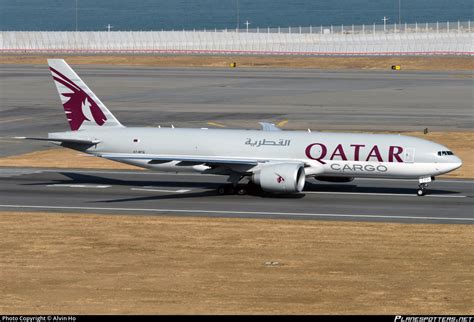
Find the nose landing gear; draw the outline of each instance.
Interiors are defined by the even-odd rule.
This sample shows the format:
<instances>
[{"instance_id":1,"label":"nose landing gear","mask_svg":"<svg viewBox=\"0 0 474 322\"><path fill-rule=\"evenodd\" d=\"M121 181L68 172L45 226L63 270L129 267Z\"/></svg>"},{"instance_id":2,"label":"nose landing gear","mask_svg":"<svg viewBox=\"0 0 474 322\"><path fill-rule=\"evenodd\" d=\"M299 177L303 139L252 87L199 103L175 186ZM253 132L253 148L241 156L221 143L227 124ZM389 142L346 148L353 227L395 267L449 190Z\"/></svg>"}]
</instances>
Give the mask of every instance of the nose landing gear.
<instances>
[{"instance_id":1,"label":"nose landing gear","mask_svg":"<svg viewBox=\"0 0 474 322\"><path fill-rule=\"evenodd\" d=\"M428 186L431 181L434 180L434 177L424 177L419 179L419 184L417 192L417 196L421 196L419 197L426 195Z\"/></svg>"},{"instance_id":2,"label":"nose landing gear","mask_svg":"<svg viewBox=\"0 0 474 322\"><path fill-rule=\"evenodd\" d=\"M426 189L427 191L426 187L429 185L425 184L420 184L418 189L417 191L417 195L421 197L422 195L423 197L426 193Z\"/></svg>"}]
</instances>

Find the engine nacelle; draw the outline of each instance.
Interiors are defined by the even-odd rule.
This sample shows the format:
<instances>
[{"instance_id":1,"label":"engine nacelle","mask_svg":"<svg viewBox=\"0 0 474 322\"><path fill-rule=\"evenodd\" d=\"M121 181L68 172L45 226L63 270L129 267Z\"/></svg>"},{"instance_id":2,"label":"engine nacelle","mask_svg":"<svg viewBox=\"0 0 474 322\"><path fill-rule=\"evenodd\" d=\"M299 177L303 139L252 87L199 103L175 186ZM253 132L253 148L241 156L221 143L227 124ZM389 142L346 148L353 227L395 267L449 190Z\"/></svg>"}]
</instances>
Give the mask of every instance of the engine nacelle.
<instances>
[{"instance_id":1,"label":"engine nacelle","mask_svg":"<svg viewBox=\"0 0 474 322\"><path fill-rule=\"evenodd\" d=\"M329 176L316 176L315 179L320 181L331 182L350 182L354 180L354 177L347 177Z\"/></svg>"},{"instance_id":2,"label":"engine nacelle","mask_svg":"<svg viewBox=\"0 0 474 322\"><path fill-rule=\"evenodd\" d=\"M252 175L252 181L260 186L264 191L278 193L294 193L301 192L304 188L306 176L305 175L304 164L281 163L283 164L278 164L265 166L260 170Z\"/></svg>"}]
</instances>

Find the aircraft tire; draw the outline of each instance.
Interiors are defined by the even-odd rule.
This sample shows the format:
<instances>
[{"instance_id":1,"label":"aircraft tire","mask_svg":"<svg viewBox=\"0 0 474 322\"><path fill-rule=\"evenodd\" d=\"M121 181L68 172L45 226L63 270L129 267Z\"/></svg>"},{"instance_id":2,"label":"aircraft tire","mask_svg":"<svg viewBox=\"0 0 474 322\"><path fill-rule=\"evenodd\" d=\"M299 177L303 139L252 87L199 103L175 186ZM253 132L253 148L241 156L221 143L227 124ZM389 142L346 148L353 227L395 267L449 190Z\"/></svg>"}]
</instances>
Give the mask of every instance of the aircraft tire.
<instances>
[{"instance_id":1,"label":"aircraft tire","mask_svg":"<svg viewBox=\"0 0 474 322\"><path fill-rule=\"evenodd\" d=\"M245 195L247 194L247 190L245 188L241 187L237 189L237 194L240 195Z\"/></svg>"},{"instance_id":2,"label":"aircraft tire","mask_svg":"<svg viewBox=\"0 0 474 322\"><path fill-rule=\"evenodd\" d=\"M217 189L217 193L220 195L224 195L227 194L227 190L225 186L219 186Z\"/></svg>"}]
</instances>

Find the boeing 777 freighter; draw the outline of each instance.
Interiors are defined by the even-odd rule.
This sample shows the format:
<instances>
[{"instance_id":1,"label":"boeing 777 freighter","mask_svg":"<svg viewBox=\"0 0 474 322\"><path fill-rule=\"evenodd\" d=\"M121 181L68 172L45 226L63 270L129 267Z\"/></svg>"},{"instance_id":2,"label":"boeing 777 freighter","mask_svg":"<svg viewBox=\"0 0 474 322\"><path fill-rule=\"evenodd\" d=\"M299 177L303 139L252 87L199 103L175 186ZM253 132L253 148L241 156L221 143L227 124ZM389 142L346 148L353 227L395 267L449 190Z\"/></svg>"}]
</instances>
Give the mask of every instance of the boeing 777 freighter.
<instances>
[{"instance_id":1,"label":"boeing 777 freighter","mask_svg":"<svg viewBox=\"0 0 474 322\"><path fill-rule=\"evenodd\" d=\"M447 147L430 141L402 135L309 132L298 131L284 131L269 123L262 123L262 130L205 129L177 128L124 127L63 59L49 59L48 63L69 123L71 131L50 133L47 138L22 138L48 141L95 156L154 170L176 172L188 171L227 176L229 184L219 188L217 192L245 194L247 190L245 182L259 186L263 191L273 193L302 193L307 178L312 177L318 180L334 182L348 182L356 178L390 178L419 180L417 195L425 195L427 185L437 176L455 170L463 164Z\"/></svg>"}]
</instances>

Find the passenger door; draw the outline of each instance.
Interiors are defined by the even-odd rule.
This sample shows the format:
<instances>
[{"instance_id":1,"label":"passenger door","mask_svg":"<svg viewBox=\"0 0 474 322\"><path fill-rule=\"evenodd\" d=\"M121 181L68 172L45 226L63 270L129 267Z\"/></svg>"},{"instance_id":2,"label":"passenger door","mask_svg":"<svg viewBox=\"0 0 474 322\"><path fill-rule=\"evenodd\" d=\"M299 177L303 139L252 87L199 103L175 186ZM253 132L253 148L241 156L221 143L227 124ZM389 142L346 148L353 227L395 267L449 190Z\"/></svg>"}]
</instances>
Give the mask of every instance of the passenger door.
<instances>
[{"instance_id":1,"label":"passenger door","mask_svg":"<svg viewBox=\"0 0 474 322\"><path fill-rule=\"evenodd\" d=\"M415 158L415 149L413 148L406 148L404 151L404 161L407 163L413 163Z\"/></svg>"}]
</instances>

